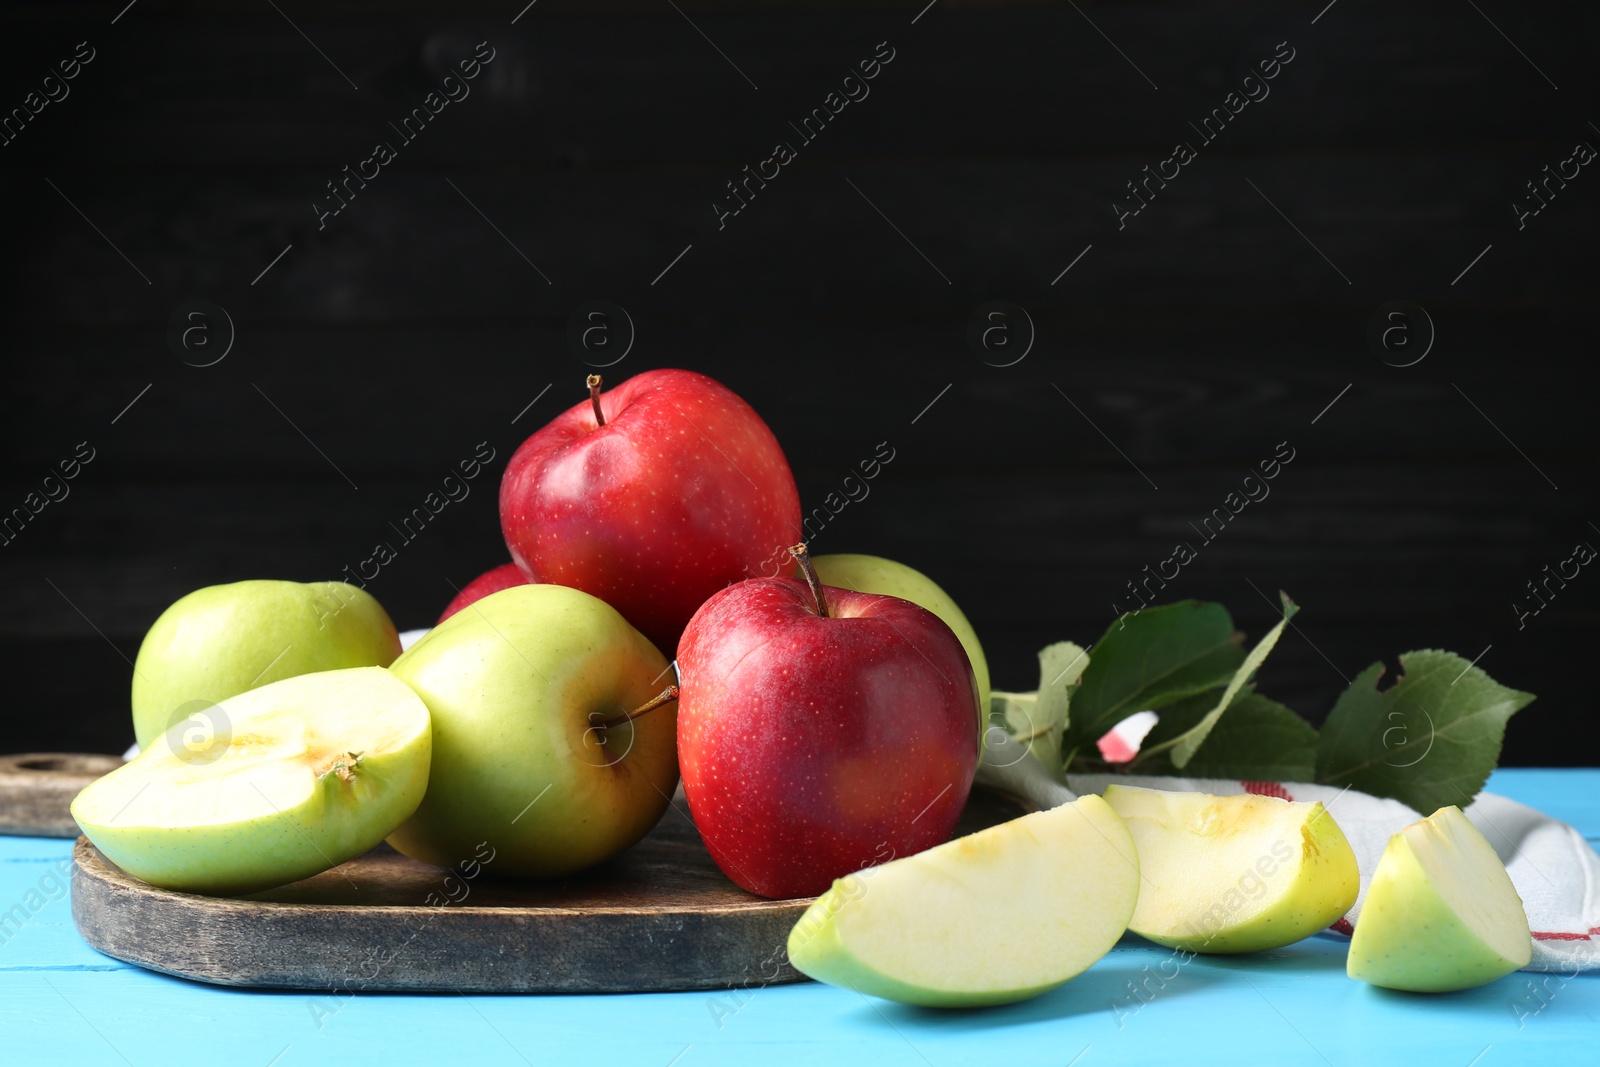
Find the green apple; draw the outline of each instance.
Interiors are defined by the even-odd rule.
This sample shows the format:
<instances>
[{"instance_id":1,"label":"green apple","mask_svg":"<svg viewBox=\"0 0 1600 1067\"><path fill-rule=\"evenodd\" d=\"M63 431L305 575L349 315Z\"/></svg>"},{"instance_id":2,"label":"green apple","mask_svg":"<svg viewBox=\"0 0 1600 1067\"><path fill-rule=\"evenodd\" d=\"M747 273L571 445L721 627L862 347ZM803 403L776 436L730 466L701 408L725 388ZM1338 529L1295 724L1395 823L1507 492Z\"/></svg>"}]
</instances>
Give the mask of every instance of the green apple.
<instances>
[{"instance_id":1,"label":"green apple","mask_svg":"<svg viewBox=\"0 0 1600 1067\"><path fill-rule=\"evenodd\" d=\"M1359 893L1359 872L1354 852L1339 826L1319 802L1295 802L1259 795L1218 796L1111 784L1106 787L1103 798L1123 818L1137 846L1143 877L1138 904L1128 929L1160 945L1204 953L1244 953L1283 947L1325 929L1347 913Z\"/></svg>"},{"instance_id":2,"label":"green apple","mask_svg":"<svg viewBox=\"0 0 1600 1067\"><path fill-rule=\"evenodd\" d=\"M136 661L132 690L132 710L136 739L143 748L194 710L270 682L312 672L362 666L387 666L401 651L395 626L377 601L363 590L342 582L299 583L275 580L251 580L202 588L179 599L162 613L143 639Z\"/></svg>"},{"instance_id":3,"label":"green apple","mask_svg":"<svg viewBox=\"0 0 1600 1067\"><path fill-rule=\"evenodd\" d=\"M1392 835L1375 871L1348 950L1347 974L1385 988L1418 992L1445 992L1483 985L1530 964L1533 944L1523 904L1494 848L1456 806L1448 806Z\"/></svg>"},{"instance_id":4,"label":"green apple","mask_svg":"<svg viewBox=\"0 0 1600 1067\"><path fill-rule=\"evenodd\" d=\"M666 809L678 779L675 702L629 720L625 718L672 683L671 665L651 643L606 602L569 587L531 583L491 594L446 619L395 661L390 670L420 694L434 717L434 761L429 790L416 814L389 838L395 849L422 861L448 866L486 841L496 850L495 872L526 877L558 876L586 868L626 848L648 833Z\"/></svg>"},{"instance_id":5,"label":"green apple","mask_svg":"<svg viewBox=\"0 0 1600 1067\"><path fill-rule=\"evenodd\" d=\"M950 596L930 578L914 568L882 557L860 554L832 554L812 558L822 584L867 593L893 596L910 601L938 616L954 633L968 655L979 688L980 736L986 728L991 695L990 676L984 651L969 621Z\"/></svg>"},{"instance_id":6,"label":"green apple","mask_svg":"<svg viewBox=\"0 0 1600 1067\"><path fill-rule=\"evenodd\" d=\"M431 754L428 710L412 691L381 667L363 667L300 675L224 699L200 719L157 736L136 758L84 788L70 808L86 836L116 865L151 884L187 892L240 895L281 885L324 871L375 846L414 811L426 791Z\"/></svg>"},{"instance_id":7,"label":"green apple","mask_svg":"<svg viewBox=\"0 0 1600 1067\"><path fill-rule=\"evenodd\" d=\"M813 979L898 1001L933 1007L963 1007L1010 1003L1040 994L1078 975L1107 953L1124 932L1140 892L1137 850L1121 819L1100 797L1089 795L1069 804L1028 815L840 879L808 908L789 935L787 949L791 964Z\"/></svg>"}]
</instances>

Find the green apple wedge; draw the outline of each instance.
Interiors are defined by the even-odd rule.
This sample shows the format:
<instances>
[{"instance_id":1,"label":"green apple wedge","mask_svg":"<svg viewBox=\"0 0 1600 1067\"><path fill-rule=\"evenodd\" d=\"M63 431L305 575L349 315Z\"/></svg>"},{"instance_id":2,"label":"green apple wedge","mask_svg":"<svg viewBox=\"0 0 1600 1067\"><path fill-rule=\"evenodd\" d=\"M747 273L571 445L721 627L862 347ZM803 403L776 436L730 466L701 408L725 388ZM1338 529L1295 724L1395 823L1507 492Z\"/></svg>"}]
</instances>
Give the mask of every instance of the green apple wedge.
<instances>
[{"instance_id":1,"label":"green apple wedge","mask_svg":"<svg viewBox=\"0 0 1600 1067\"><path fill-rule=\"evenodd\" d=\"M1160 945L1203 953L1227 954L1261 951L1286 946L1327 928L1349 911L1359 892L1359 872L1354 852L1341 829L1320 802L1296 802L1260 795L1218 796L1111 784L1106 787L1103 798L1123 818L1137 846L1144 878L1130 930Z\"/></svg>"},{"instance_id":2,"label":"green apple wedge","mask_svg":"<svg viewBox=\"0 0 1600 1067\"><path fill-rule=\"evenodd\" d=\"M551 877L578 871L623 850L648 833L665 810L678 781L675 701L662 698L673 679L669 661L613 608L589 594L562 586L530 583L491 594L446 619L395 661L390 670L418 693L431 710L434 727L434 761L429 790L416 814L389 838L395 849L425 862L448 866L486 840L496 850L495 873L528 877Z\"/></svg>"},{"instance_id":3,"label":"green apple wedge","mask_svg":"<svg viewBox=\"0 0 1600 1067\"><path fill-rule=\"evenodd\" d=\"M146 634L136 659L131 697L134 731L141 748L199 709L261 685L307 673L359 666L388 666L401 652L396 628L379 603L367 592L342 582L303 583L275 580L249 580L202 588L183 597L166 609Z\"/></svg>"},{"instance_id":4,"label":"green apple wedge","mask_svg":"<svg viewBox=\"0 0 1600 1067\"><path fill-rule=\"evenodd\" d=\"M1530 964L1533 945L1523 904L1494 848L1456 806L1448 806L1392 835L1379 861L1352 936L1347 959L1348 976L1386 988L1416 992L1445 992L1481 986Z\"/></svg>"},{"instance_id":5,"label":"green apple wedge","mask_svg":"<svg viewBox=\"0 0 1600 1067\"><path fill-rule=\"evenodd\" d=\"M971 1007L1009 1003L1036 996L1080 974L1108 952L1125 931L1140 890L1136 848L1121 820L1101 798L1091 795L1059 807L1034 813L840 879L808 908L791 932L786 946L791 963L801 972L820 981L901 1002L932 1007Z\"/></svg>"},{"instance_id":6,"label":"green apple wedge","mask_svg":"<svg viewBox=\"0 0 1600 1067\"><path fill-rule=\"evenodd\" d=\"M326 870L375 846L414 811L426 791L430 760L430 724L426 706L407 686L378 666L304 674L227 698L201 716L156 737L135 759L84 788L70 808L87 838L108 858L133 876L163 888L206 894L245 894L292 882Z\"/></svg>"},{"instance_id":7,"label":"green apple wedge","mask_svg":"<svg viewBox=\"0 0 1600 1067\"><path fill-rule=\"evenodd\" d=\"M954 632L967 654L976 678L979 692L980 738L986 730L991 696L990 674L983 648L968 619L950 596L930 578L910 566L877 556L861 554L834 554L814 557L813 563L823 584L868 593L893 596L910 601L938 616Z\"/></svg>"}]
</instances>

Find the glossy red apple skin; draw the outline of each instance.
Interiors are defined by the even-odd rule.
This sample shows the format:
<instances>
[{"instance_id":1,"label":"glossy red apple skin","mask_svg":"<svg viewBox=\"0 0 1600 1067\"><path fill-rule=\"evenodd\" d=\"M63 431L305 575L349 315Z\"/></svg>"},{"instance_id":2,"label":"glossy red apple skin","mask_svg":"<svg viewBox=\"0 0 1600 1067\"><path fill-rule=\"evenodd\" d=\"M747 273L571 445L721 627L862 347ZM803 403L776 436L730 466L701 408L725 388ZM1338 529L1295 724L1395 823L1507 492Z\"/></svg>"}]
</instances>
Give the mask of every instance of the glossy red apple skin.
<instances>
[{"instance_id":1,"label":"glossy red apple skin","mask_svg":"<svg viewBox=\"0 0 1600 1067\"><path fill-rule=\"evenodd\" d=\"M827 889L836 877L947 841L965 805L979 758L978 740L972 728L978 701L975 677L959 640L935 614L898 598L823 587L832 618L819 617L811 589L793 578L749 580L716 593L692 618L679 645L678 745L682 778L693 819L715 861L728 877L750 892L773 898L812 896Z\"/></svg>"},{"instance_id":2,"label":"glossy red apple skin","mask_svg":"<svg viewBox=\"0 0 1600 1067\"><path fill-rule=\"evenodd\" d=\"M606 424L598 426L589 399L574 405L525 441L509 461L499 492L502 527L513 561L543 581L577 588L608 602L671 658L687 621L709 596L733 582L777 572L776 559L791 572L785 548L800 536L800 504L793 476L776 438L754 410L728 388L699 373L671 369L646 371L602 393L600 401Z\"/></svg>"},{"instance_id":3,"label":"glossy red apple skin","mask_svg":"<svg viewBox=\"0 0 1600 1067\"><path fill-rule=\"evenodd\" d=\"M501 590L531 583L529 576L515 563L506 563L486 571L460 590L445 608L435 624L441 623L460 610L485 597Z\"/></svg>"}]
</instances>

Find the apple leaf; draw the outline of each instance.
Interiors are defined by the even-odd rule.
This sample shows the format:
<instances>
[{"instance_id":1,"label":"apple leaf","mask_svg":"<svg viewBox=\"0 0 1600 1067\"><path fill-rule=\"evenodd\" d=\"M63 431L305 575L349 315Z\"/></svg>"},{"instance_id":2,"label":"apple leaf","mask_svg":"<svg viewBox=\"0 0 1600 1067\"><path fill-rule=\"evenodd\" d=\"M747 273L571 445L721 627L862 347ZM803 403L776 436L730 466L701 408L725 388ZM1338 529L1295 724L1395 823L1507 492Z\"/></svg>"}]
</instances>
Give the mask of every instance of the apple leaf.
<instances>
[{"instance_id":1,"label":"apple leaf","mask_svg":"<svg viewBox=\"0 0 1600 1067\"><path fill-rule=\"evenodd\" d=\"M1029 741L1029 751L1053 770L1064 768L1062 749L1064 735L1070 720L1070 703L1072 695L1089 663L1086 652L1074 643L1063 640L1039 651L1040 672L1040 688L1037 694L1034 716L1044 729Z\"/></svg>"},{"instance_id":2,"label":"apple leaf","mask_svg":"<svg viewBox=\"0 0 1600 1067\"><path fill-rule=\"evenodd\" d=\"M1040 689L1034 693L994 693L991 707L999 713L1001 724L1012 738L1026 745L1029 752L1058 775L1063 769L1062 739L1069 721L1071 695L1090 660L1082 647L1065 640L1048 646L1038 653L1040 668Z\"/></svg>"},{"instance_id":3,"label":"apple leaf","mask_svg":"<svg viewBox=\"0 0 1600 1067\"><path fill-rule=\"evenodd\" d=\"M1384 673L1383 663L1375 663L1362 672L1336 702L1318 738L1315 772L1317 782L1351 786L1372 794L1397 799L1425 815L1444 805L1471 803L1496 765L1508 718L1536 698L1531 694L1504 687L1461 657L1444 651L1424 650L1400 655L1401 677L1381 692L1376 685Z\"/></svg>"},{"instance_id":4,"label":"apple leaf","mask_svg":"<svg viewBox=\"0 0 1600 1067\"><path fill-rule=\"evenodd\" d=\"M1002 727L1008 734L1020 740L1025 740L1033 728L1038 693L1034 692L1014 693L995 690L991 693L990 724Z\"/></svg>"},{"instance_id":5,"label":"apple leaf","mask_svg":"<svg viewBox=\"0 0 1600 1067\"><path fill-rule=\"evenodd\" d=\"M1186 775L1201 778L1302 782L1313 780L1318 731L1294 711L1249 689L1238 693L1227 706L1227 715L1214 723L1199 750L1181 771ZM1174 750L1164 745L1190 733L1214 710L1215 697L1209 692L1190 697L1160 711L1160 720L1145 740L1144 751L1161 748L1147 759L1141 755L1138 773L1170 776L1180 772L1174 764Z\"/></svg>"},{"instance_id":6,"label":"apple leaf","mask_svg":"<svg viewBox=\"0 0 1600 1067\"><path fill-rule=\"evenodd\" d=\"M1142 710L1155 710L1191 695L1228 684L1246 657L1227 610L1217 604L1186 600L1121 616L1091 648L1093 656L1072 699L1072 715L1065 739L1078 745L1091 744L1129 715Z\"/></svg>"},{"instance_id":7,"label":"apple leaf","mask_svg":"<svg viewBox=\"0 0 1600 1067\"><path fill-rule=\"evenodd\" d=\"M1176 768L1185 769L1241 690L1259 668L1275 645L1289 621L1299 609L1287 595L1280 592L1283 609L1283 617L1255 646L1246 656L1208 712L1183 733L1154 744L1147 738L1141 749L1141 759L1171 749L1170 761Z\"/></svg>"},{"instance_id":8,"label":"apple leaf","mask_svg":"<svg viewBox=\"0 0 1600 1067\"><path fill-rule=\"evenodd\" d=\"M995 690L991 693L990 724L1000 726L1014 737L1021 739L1032 727L1038 694L1034 692L1014 693Z\"/></svg>"}]
</instances>

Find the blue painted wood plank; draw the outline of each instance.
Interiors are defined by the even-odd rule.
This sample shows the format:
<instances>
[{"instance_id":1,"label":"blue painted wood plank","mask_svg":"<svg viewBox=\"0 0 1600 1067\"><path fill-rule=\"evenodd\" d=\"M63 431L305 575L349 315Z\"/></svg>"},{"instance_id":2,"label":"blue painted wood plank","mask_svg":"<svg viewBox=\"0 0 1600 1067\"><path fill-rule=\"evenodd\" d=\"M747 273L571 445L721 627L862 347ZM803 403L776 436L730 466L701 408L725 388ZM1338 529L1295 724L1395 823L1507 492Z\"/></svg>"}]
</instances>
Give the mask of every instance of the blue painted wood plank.
<instances>
[{"instance_id":1,"label":"blue painted wood plank","mask_svg":"<svg viewBox=\"0 0 1600 1067\"><path fill-rule=\"evenodd\" d=\"M541 1064L777 1067L831 1060L917 1067L976 1064L1184 1063L1203 1067L1260 1063L1341 1067L1404 1061L1496 1067L1504 1063L1590 1063L1600 1025L1600 975L1571 978L1516 974L1479 989L1449 996L1414 996L1375 990L1344 977L1344 940L1320 936L1279 951L1247 957L1196 959L1179 966L1173 954L1129 935L1110 955L1065 987L1020 1005L977 1012L936 1012L899 1006L816 984L722 992L623 996L318 996L300 992L237 991L205 986L121 966L87 949L72 929L67 903L50 900L0 952L0 1047L21 1052L18 1062L285 1067L327 1062ZM1548 771L1517 769L1497 772L1489 787L1572 822L1588 836L1600 836L1600 770ZM0 907L39 886L51 860L67 855L67 843L0 838ZM996 914L973 921L1015 921L1023 917Z\"/></svg>"}]
</instances>

